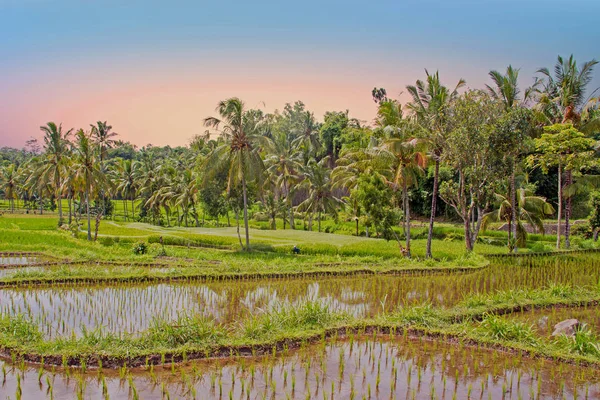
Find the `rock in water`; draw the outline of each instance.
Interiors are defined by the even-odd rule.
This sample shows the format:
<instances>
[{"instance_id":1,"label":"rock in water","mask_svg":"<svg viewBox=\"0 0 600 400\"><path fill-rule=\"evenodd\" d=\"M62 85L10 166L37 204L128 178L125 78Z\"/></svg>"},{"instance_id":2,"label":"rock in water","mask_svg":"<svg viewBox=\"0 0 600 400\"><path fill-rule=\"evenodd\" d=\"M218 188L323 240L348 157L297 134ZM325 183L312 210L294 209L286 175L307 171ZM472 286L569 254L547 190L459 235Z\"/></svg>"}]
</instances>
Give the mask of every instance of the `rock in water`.
<instances>
[{"instance_id":1,"label":"rock in water","mask_svg":"<svg viewBox=\"0 0 600 400\"><path fill-rule=\"evenodd\" d=\"M568 319L558 323L554 326L554 330L551 336L557 336L561 334L568 336L574 336L576 331L580 326L580 322L576 319Z\"/></svg>"}]
</instances>

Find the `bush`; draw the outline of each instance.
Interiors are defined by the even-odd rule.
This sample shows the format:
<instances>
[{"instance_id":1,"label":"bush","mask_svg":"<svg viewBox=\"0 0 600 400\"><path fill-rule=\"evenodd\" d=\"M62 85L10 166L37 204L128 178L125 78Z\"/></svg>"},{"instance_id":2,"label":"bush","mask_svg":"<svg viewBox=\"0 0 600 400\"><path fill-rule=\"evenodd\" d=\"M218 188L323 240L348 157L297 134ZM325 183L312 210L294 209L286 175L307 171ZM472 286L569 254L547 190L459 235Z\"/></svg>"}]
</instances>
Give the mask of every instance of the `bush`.
<instances>
[{"instance_id":1,"label":"bush","mask_svg":"<svg viewBox=\"0 0 600 400\"><path fill-rule=\"evenodd\" d=\"M589 222L584 222L586 223L581 223L573 224L571 227L571 234L574 236L579 236L585 239L591 239L593 236L593 232Z\"/></svg>"},{"instance_id":2,"label":"bush","mask_svg":"<svg viewBox=\"0 0 600 400\"><path fill-rule=\"evenodd\" d=\"M534 244L530 247L530 252L540 253L553 251L553 247L547 244L541 243L542 242L538 242Z\"/></svg>"},{"instance_id":3,"label":"bush","mask_svg":"<svg viewBox=\"0 0 600 400\"><path fill-rule=\"evenodd\" d=\"M256 212L253 217L255 221L260 222L267 222L271 219L269 217L266 213L260 212Z\"/></svg>"},{"instance_id":4,"label":"bush","mask_svg":"<svg viewBox=\"0 0 600 400\"><path fill-rule=\"evenodd\" d=\"M133 253L137 255L141 255L146 254L148 249L148 245L144 242L140 242L136 244L135 244L133 248Z\"/></svg>"}]
</instances>

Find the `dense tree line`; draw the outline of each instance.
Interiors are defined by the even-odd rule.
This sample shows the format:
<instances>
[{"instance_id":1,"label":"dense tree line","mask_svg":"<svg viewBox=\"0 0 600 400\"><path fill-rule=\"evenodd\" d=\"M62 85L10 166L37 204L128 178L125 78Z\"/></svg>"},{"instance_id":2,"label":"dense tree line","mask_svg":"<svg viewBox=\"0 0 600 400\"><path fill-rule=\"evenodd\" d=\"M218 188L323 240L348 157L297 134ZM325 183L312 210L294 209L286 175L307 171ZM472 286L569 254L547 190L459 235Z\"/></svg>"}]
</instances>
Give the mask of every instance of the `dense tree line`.
<instances>
[{"instance_id":1,"label":"dense tree line","mask_svg":"<svg viewBox=\"0 0 600 400\"><path fill-rule=\"evenodd\" d=\"M300 100L273 113L247 108L242 100L233 97L219 102L215 116L204 119L206 133L194 137L186 147L156 147L149 145L140 149L121 141L108 123L100 121L84 130L73 131L51 122L42 127L43 144L31 139L24 150L3 148L0 152L0 193L14 210L15 199L23 201L28 210L42 213L49 208L58 209L59 225L78 225L85 218L89 240L96 236L101 219L113 213L114 201L121 201L125 219L169 225L201 226L207 217L234 217L239 230L243 224L245 237L239 244L250 250L249 208L269 218L271 229L277 229L277 219L283 219L283 228L299 228L298 218L303 220L302 227L312 230L315 222L320 232L323 218L338 218L340 213L356 224L356 235L364 234L398 241L402 254L410 256L410 228L413 215L429 221L427 257L431 257L434 222L442 216L463 222L466 250L472 250L482 229L499 220L508 226L508 246L512 250L525 244L527 233L525 224L543 231L543 219L558 216L557 245L570 245L570 225L576 205L586 202L590 189L598 185L596 148L600 125L597 91L589 89L596 60L578 64L572 56L566 59L559 57L553 69L540 68L532 86L524 89L519 86L519 71L509 66L505 72L490 71L490 84L482 89L466 89L464 79L445 87L438 72L425 74L425 78L405 87L412 100L404 105L388 96L384 88L375 88L371 94L379 109L371 125L350 117L349 112L327 112L320 123ZM92 236L92 216L95 220L95 232Z\"/></svg>"}]
</instances>

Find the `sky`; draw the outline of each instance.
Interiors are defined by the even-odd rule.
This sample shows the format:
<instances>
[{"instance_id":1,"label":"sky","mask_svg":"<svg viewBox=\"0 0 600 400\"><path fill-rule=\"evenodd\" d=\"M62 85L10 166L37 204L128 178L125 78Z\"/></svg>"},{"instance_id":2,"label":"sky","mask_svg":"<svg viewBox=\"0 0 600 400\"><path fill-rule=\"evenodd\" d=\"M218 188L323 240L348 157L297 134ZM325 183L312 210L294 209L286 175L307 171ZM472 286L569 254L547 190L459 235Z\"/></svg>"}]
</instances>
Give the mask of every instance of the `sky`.
<instances>
[{"instance_id":1,"label":"sky","mask_svg":"<svg viewBox=\"0 0 600 400\"><path fill-rule=\"evenodd\" d=\"M185 145L194 135L204 133L203 118L214 115L218 101L236 95L249 106L270 112L301 99L320 121L324 112L350 110L350 115L370 124L376 111L371 95L373 87L385 87L389 96L407 102L405 86L425 77L424 69L439 70L442 81L450 87L463 77L470 88L482 88L489 81L488 72L493 69L502 71L510 64L520 69L521 86L528 87L538 67L553 67L557 56L574 54L579 63L600 57L600 32L597 21L600 10L599 0L498 0L353 1L305 0L301 2L272 1L94 0L0 0L0 145L21 148L30 137L41 138L40 126L52 120L66 128L87 128L96 121L107 121L121 139L139 145ZM600 87L600 68L597 69L592 87Z\"/></svg>"}]
</instances>

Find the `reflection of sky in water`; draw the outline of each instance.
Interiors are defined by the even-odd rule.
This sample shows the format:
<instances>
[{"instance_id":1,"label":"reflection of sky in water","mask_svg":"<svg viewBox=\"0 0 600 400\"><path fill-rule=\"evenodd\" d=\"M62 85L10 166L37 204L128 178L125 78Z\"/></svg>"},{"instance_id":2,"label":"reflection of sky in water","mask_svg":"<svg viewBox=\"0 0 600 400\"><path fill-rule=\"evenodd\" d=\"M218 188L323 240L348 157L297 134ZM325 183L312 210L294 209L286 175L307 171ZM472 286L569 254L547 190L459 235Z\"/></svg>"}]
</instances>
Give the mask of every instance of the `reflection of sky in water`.
<instances>
[{"instance_id":1,"label":"reflection of sky in water","mask_svg":"<svg viewBox=\"0 0 600 400\"><path fill-rule=\"evenodd\" d=\"M306 301L317 301L327 305L333 310L346 312L354 316L373 316L383 311L391 311L402 305L426 302L439 306L451 306L471 293L487 293L519 287L523 288L544 287L550 282L583 285L595 284L600 278L599 262L586 262L567 268L559 268L553 264L546 267L497 266L471 273L444 275L384 276L365 276L305 279L149 284L136 284L121 286L104 286L82 287L73 286L20 289L0 289L0 313L15 314L22 313L40 325L44 333L48 336L81 334L82 326L89 330L99 327L108 332L137 332L147 329L155 318L173 321L182 315L196 314L213 317L220 323L236 323L250 314L267 312L281 306L293 306Z\"/></svg>"},{"instance_id":2,"label":"reflection of sky in water","mask_svg":"<svg viewBox=\"0 0 600 400\"><path fill-rule=\"evenodd\" d=\"M104 331L113 332L136 332L147 329L151 324L153 319L163 319L173 321L184 315L197 314L215 318L218 322L230 322L238 319L246 313L255 314L272 311L284 306L294 306L306 301L316 301L326 305L333 310L347 312L355 316L367 315L371 305L358 301L366 297L365 293L344 289L339 298L329 293L322 293L319 283L315 282L305 286L304 292L296 292L293 296L280 294L279 289L270 285L261 285L240 293L233 293L230 287L214 290L219 286L202 284L194 285L161 284L137 287L44 288L29 291L5 289L0 291L0 312L10 314L23 314L37 322L47 336L81 334L84 329L89 331L99 327Z\"/></svg>"}]
</instances>

